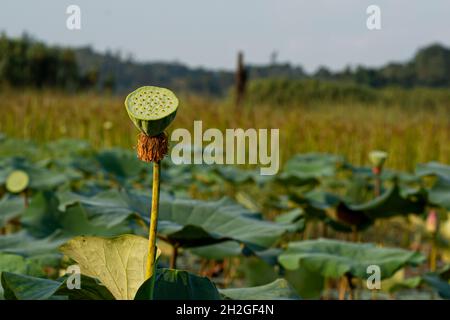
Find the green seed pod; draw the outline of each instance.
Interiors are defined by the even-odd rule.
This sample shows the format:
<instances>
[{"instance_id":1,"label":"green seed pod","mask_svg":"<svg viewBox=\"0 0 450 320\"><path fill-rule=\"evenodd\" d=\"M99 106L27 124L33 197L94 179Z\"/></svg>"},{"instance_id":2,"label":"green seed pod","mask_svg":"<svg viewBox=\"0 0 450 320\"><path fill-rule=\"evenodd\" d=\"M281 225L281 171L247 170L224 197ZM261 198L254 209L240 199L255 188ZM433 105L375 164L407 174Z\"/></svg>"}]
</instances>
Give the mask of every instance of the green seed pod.
<instances>
[{"instance_id":1,"label":"green seed pod","mask_svg":"<svg viewBox=\"0 0 450 320\"><path fill-rule=\"evenodd\" d=\"M7 177L6 184L6 188L9 192L14 193L19 193L23 191L28 187L29 183L29 177L27 173L23 171L19 170L15 170Z\"/></svg>"},{"instance_id":2,"label":"green seed pod","mask_svg":"<svg viewBox=\"0 0 450 320\"><path fill-rule=\"evenodd\" d=\"M130 118L139 130L148 136L155 136L163 132L173 120L175 117L178 106L178 100L174 93L168 89L152 86L144 86L130 93L125 100L125 106Z\"/></svg>"}]
</instances>

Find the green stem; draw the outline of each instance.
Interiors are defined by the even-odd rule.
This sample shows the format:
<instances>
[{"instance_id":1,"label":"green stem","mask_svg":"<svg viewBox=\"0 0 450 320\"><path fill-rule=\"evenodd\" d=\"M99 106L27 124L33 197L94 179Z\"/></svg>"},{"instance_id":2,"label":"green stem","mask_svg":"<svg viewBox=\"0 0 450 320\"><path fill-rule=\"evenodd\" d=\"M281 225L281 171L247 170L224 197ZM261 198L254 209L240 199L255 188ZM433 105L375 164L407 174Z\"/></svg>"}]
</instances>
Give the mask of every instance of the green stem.
<instances>
[{"instance_id":1,"label":"green stem","mask_svg":"<svg viewBox=\"0 0 450 320\"><path fill-rule=\"evenodd\" d=\"M153 174L152 197L152 201L150 221L149 234L149 245L147 262L146 267L146 279L150 278L154 273L155 269L156 255L156 248L157 228L158 216L159 202L160 180L160 161L158 161L153 163Z\"/></svg>"},{"instance_id":2,"label":"green stem","mask_svg":"<svg viewBox=\"0 0 450 320\"><path fill-rule=\"evenodd\" d=\"M176 243L173 247L173 249L170 261L170 268L172 269L176 269L176 264L178 255L178 251L179 245L177 244Z\"/></svg>"}]
</instances>

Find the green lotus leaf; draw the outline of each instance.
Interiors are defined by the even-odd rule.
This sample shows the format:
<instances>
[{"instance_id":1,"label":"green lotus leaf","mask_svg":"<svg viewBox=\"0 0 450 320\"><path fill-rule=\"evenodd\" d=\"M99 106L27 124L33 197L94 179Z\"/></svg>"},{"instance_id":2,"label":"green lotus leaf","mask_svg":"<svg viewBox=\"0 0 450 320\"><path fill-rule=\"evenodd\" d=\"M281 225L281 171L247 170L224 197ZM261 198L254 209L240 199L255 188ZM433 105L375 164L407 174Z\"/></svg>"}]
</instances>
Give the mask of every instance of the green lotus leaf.
<instances>
[{"instance_id":1,"label":"green lotus leaf","mask_svg":"<svg viewBox=\"0 0 450 320\"><path fill-rule=\"evenodd\" d=\"M9 192L14 193L19 193L23 191L28 187L30 180L30 179L27 173L23 171L19 170L15 170L7 177L6 184L6 188Z\"/></svg>"},{"instance_id":2,"label":"green lotus leaf","mask_svg":"<svg viewBox=\"0 0 450 320\"><path fill-rule=\"evenodd\" d=\"M24 202L24 198L17 196L15 197L5 197L0 200L0 228L4 226L9 221L22 215L25 209Z\"/></svg>"},{"instance_id":3,"label":"green lotus leaf","mask_svg":"<svg viewBox=\"0 0 450 320\"><path fill-rule=\"evenodd\" d=\"M318 183L318 179L335 176L338 170L346 165L346 163L343 157L334 155L318 153L309 153L307 154L299 154L294 156L287 161L282 172L278 175L277 179L284 183L295 185L314 185Z\"/></svg>"},{"instance_id":4,"label":"green lotus leaf","mask_svg":"<svg viewBox=\"0 0 450 320\"><path fill-rule=\"evenodd\" d=\"M42 266L36 261L29 259L23 257L19 255L6 253L0 253L0 276L4 272L13 272L30 275L37 276L42 276L44 275ZM0 283L0 301L3 296L3 288Z\"/></svg>"},{"instance_id":5,"label":"green lotus leaf","mask_svg":"<svg viewBox=\"0 0 450 320\"><path fill-rule=\"evenodd\" d=\"M129 116L132 121L139 130L149 136L155 136L163 132L175 117L178 106L178 100L174 93L168 89L152 86L144 86L133 91L126 97L125 106Z\"/></svg>"},{"instance_id":6,"label":"green lotus leaf","mask_svg":"<svg viewBox=\"0 0 450 320\"><path fill-rule=\"evenodd\" d=\"M4 295L7 300L44 300L48 299L53 295L54 295L61 285L60 282L48 279L39 278L23 275L6 272L3 272L1 276L1 282L4 289Z\"/></svg>"},{"instance_id":7,"label":"green lotus leaf","mask_svg":"<svg viewBox=\"0 0 450 320\"><path fill-rule=\"evenodd\" d=\"M278 240L281 235L295 227L287 223L279 224L255 218L255 213L237 204L228 198L215 201L208 201L184 199L178 199L163 193L160 198L160 206L158 232L172 242L185 247L197 247L232 240L251 246L264 248L268 247ZM98 225L113 226L121 223L130 217L137 214L149 224L149 216L151 199L150 192L145 193L133 191L120 191L110 190L91 197L87 197L72 193L59 193L59 208L62 212L72 205L80 203L86 211L90 221Z\"/></svg>"},{"instance_id":8,"label":"green lotus leaf","mask_svg":"<svg viewBox=\"0 0 450 320\"><path fill-rule=\"evenodd\" d=\"M416 174L420 176L425 176L434 175L444 177L450 179L450 166L436 162L429 162L425 164L418 164L416 168Z\"/></svg>"},{"instance_id":9,"label":"green lotus leaf","mask_svg":"<svg viewBox=\"0 0 450 320\"><path fill-rule=\"evenodd\" d=\"M136 154L130 151L117 148L102 151L97 154L96 158L104 172L111 174L120 179L125 179L136 178L140 176L138 175L146 170L150 170L149 166L142 162L137 159Z\"/></svg>"},{"instance_id":10,"label":"green lotus leaf","mask_svg":"<svg viewBox=\"0 0 450 320\"><path fill-rule=\"evenodd\" d=\"M67 238L78 235L87 235L110 236L118 235L122 233L130 232L131 230L126 221L122 220L118 223L114 223L103 221L97 221L92 217L84 206L78 203L62 210L58 210L58 200L53 192L49 191L35 194L31 199L29 207L24 211L22 219L23 225L31 235L41 238L46 237L57 231L63 236Z\"/></svg>"},{"instance_id":11,"label":"green lotus leaf","mask_svg":"<svg viewBox=\"0 0 450 320\"><path fill-rule=\"evenodd\" d=\"M221 289L220 292L226 299L239 300L297 300L301 298L298 295L292 288L288 282L284 279L278 279L265 285L255 287L243 288L237 288Z\"/></svg>"},{"instance_id":12,"label":"green lotus leaf","mask_svg":"<svg viewBox=\"0 0 450 320\"><path fill-rule=\"evenodd\" d=\"M370 243L356 243L327 239L318 239L289 243L287 248L279 257L279 261L282 266L289 270L295 270L300 267L304 267L312 272L318 272L325 277L338 278L346 274L362 279L368 278L367 267L371 265L376 265L380 267L382 280L390 277L398 270L408 265L418 265L426 260L420 253L396 248L380 248Z\"/></svg>"},{"instance_id":13,"label":"green lotus leaf","mask_svg":"<svg viewBox=\"0 0 450 320\"><path fill-rule=\"evenodd\" d=\"M438 176L436 181L430 190L428 190L429 201L434 205L439 206L448 210L450 210L450 178L446 178Z\"/></svg>"},{"instance_id":14,"label":"green lotus leaf","mask_svg":"<svg viewBox=\"0 0 450 320\"><path fill-rule=\"evenodd\" d=\"M69 289L67 286L67 277L63 277L56 280L47 279L13 273L6 272L2 274L1 282L5 289L5 298L8 300L36 300L59 299L82 300L113 300L114 298L110 292L102 285L98 283L95 279L82 275L80 278L80 289Z\"/></svg>"},{"instance_id":15,"label":"green lotus leaf","mask_svg":"<svg viewBox=\"0 0 450 320\"><path fill-rule=\"evenodd\" d=\"M77 262L80 267L82 274L100 280L113 295L117 300L129 300L134 299L136 293L139 288L145 281L145 271L148 252L148 240L143 237L129 234L111 238L91 237L80 236L72 239L60 247L61 251L70 258ZM157 257L161 253L158 249Z\"/></svg>"},{"instance_id":16,"label":"green lotus leaf","mask_svg":"<svg viewBox=\"0 0 450 320\"><path fill-rule=\"evenodd\" d=\"M435 290L436 290L442 299L445 299L450 300L450 283L437 275L437 274L430 273L423 276L423 280L430 286Z\"/></svg>"},{"instance_id":17,"label":"green lotus leaf","mask_svg":"<svg viewBox=\"0 0 450 320\"><path fill-rule=\"evenodd\" d=\"M220 296L214 284L208 278L198 276L183 270L167 269L157 269L153 297L154 300L220 300ZM134 300L149 300L151 295L150 294L152 279L148 279L139 289Z\"/></svg>"},{"instance_id":18,"label":"green lotus leaf","mask_svg":"<svg viewBox=\"0 0 450 320\"><path fill-rule=\"evenodd\" d=\"M216 201L207 201L183 199L174 199L170 201L161 201L158 232L167 237L171 242L178 243L186 247L194 247L217 243L229 240L234 240L244 244L255 250L269 247L273 244L285 233L292 228L288 225L275 223L258 219L252 218L252 212L226 198Z\"/></svg>"},{"instance_id":19,"label":"green lotus leaf","mask_svg":"<svg viewBox=\"0 0 450 320\"><path fill-rule=\"evenodd\" d=\"M67 239L61 237L61 232L56 232L44 238L37 238L32 236L25 230L20 230L22 231L2 236L0 236L0 252L20 255L24 257L31 257L35 260L39 260L42 264L55 265L59 264L59 261L61 256L57 251L58 246L64 243Z\"/></svg>"}]
</instances>

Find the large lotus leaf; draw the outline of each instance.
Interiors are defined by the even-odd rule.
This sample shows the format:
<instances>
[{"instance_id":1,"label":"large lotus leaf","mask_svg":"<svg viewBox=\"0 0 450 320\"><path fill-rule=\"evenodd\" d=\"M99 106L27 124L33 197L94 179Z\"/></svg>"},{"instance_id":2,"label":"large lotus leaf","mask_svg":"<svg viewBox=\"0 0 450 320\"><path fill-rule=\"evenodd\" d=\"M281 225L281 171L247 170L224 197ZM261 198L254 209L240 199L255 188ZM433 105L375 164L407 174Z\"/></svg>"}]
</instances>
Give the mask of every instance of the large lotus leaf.
<instances>
[{"instance_id":1,"label":"large lotus leaf","mask_svg":"<svg viewBox=\"0 0 450 320\"><path fill-rule=\"evenodd\" d=\"M315 271L311 271L303 267L299 267L298 269L294 270L284 270L283 276L301 297L305 299L320 299L324 288L325 283L325 279L320 273Z\"/></svg>"},{"instance_id":2,"label":"large lotus leaf","mask_svg":"<svg viewBox=\"0 0 450 320\"><path fill-rule=\"evenodd\" d=\"M58 247L68 239L60 238L60 231L45 238L36 238L27 233L24 229L16 233L0 236L0 252L15 254L26 257L30 257L54 261L54 258L59 258L60 255L56 252Z\"/></svg>"},{"instance_id":3,"label":"large lotus leaf","mask_svg":"<svg viewBox=\"0 0 450 320\"><path fill-rule=\"evenodd\" d=\"M442 278L435 274L430 273L423 276L423 280L430 286L435 290L437 291L441 298L446 299L450 299L450 283Z\"/></svg>"},{"instance_id":4,"label":"large lotus leaf","mask_svg":"<svg viewBox=\"0 0 450 320\"><path fill-rule=\"evenodd\" d=\"M304 230L305 226L305 214L304 210L300 208L296 208L291 210L287 212L285 212L279 215L275 218L275 222L279 223L280 224L284 224L292 227L292 231L295 232L300 232Z\"/></svg>"},{"instance_id":5,"label":"large lotus leaf","mask_svg":"<svg viewBox=\"0 0 450 320\"><path fill-rule=\"evenodd\" d=\"M89 142L83 140L64 138L60 139L46 143L44 147L47 152L54 158L58 158L69 155L71 156L80 155L85 155L93 153L93 149Z\"/></svg>"},{"instance_id":6,"label":"large lotus leaf","mask_svg":"<svg viewBox=\"0 0 450 320\"><path fill-rule=\"evenodd\" d=\"M424 212L427 201L425 193L421 190L409 189L403 189L402 191L397 183L395 185L380 196L366 203L355 205L347 205L351 210L363 212L364 214L373 219L380 218L388 218L396 215L413 214L420 214Z\"/></svg>"},{"instance_id":7,"label":"large lotus leaf","mask_svg":"<svg viewBox=\"0 0 450 320\"><path fill-rule=\"evenodd\" d=\"M428 197L431 204L439 206L448 210L450 210L450 179L444 178L439 176L436 181L432 187L428 192Z\"/></svg>"},{"instance_id":8,"label":"large lotus leaf","mask_svg":"<svg viewBox=\"0 0 450 320\"><path fill-rule=\"evenodd\" d=\"M111 174L120 179L136 178L141 172L145 172L145 170L149 170L151 173L151 166L141 161L137 158L136 154L127 150L116 148L102 151L97 155L97 159L105 173Z\"/></svg>"},{"instance_id":9,"label":"large lotus leaf","mask_svg":"<svg viewBox=\"0 0 450 320\"><path fill-rule=\"evenodd\" d=\"M30 259L25 258L19 255L6 253L0 253L0 273L5 271L31 275L44 275L40 265L34 261Z\"/></svg>"},{"instance_id":10,"label":"large lotus leaf","mask_svg":"<svg viewBox=\"0 0 450 320\"><path fill-rule=\"evenodd\" d=\"M426 176L433 175L438 176L445 177L450 180L450 166L436 162L429 162L429 163L417 165L416 170L416 174L420 176Z\"/></svg>"},{"instance_id":11,"label":"large lotus leaf","mask_svg":"<svg viewBox=\"0 0 450 320\"><path fill-rule=\"evenodd\" d=\"M160 210L160 217L159 232L170 240L181 244L187 247L206 245L229 240L235 240L249 246L262 247L268 247L275 243L290 227L266 221L260 220L248 217L251 212L227 198L216 201L207 201L180 199L174 199L171 201L161 201Z\"/></svg>"},{"instance_id":12,"label":"large lotus leaf","mask_svg":"<svg viewBox=\"0 0 450 320\"><path fill-rule=\"evenodd\" d=\"M282 182L292 183L296 185L300 185L310 183L314 183L315 179L319 179L325 177L330 177L335 176L338 169L344 166L345 162L343 157L334 155L317 153L310 153L306 154L300 154L296 155L287 161L279 178Z\"/></svg>"},{"instance_id":13,"label":"large lotus leaf","mask_svg":"<svg viewBox=\"0 0 450 320\"><path fill-rule=\"evenodd\" d=\"M254 218L254 213L226 198L218 201L208 201L181 199L175 199L169 195L162 193L160 199L160 207L158 232L166 237L172 242L176 242L186 247L206 245L231 240L237 241L253 246L267 247L271 245L284 233L293 227L287 224L278 224ZM76 203L82 204L86 211L90 221L98 225L116 225L133 215L139 214L145 221L149 222L149 216L151 200L149 193L145 194L133 192L123 192L111 190L96 195L92 197L87 197L72 193L59 193L59 209L63 210Z\"/></svg>"},{"instance_id":14,"label":"large lotus leaf","mask_svg":"<svg viewBox=\"0 0 450 320\"><path fill-rule=\"evenodd\" d=\"M167 269L157 269L153 299L156 300L220 300L220 296L214 284L208 278L198 276L183 270ZM152 279L148 279L139 289L134 300L149 300L152 282Z\"/></svg>"},{"instance_id":15,"label":"large lotus leaf","mask_svg":"<svg viewBox=\"0 0 450 320\"><path fill-rule=\"evenodd\" d=\"M150 212L151 199L150 196L135 192L130 192L114 190L109 190L99 193L94 196L89 197L69 192L63 192L58 194L59 204L59 210L64 211L70 206L77 204L81 204L88 214L90 221L98 225L102 225L110 227L118 225L131 217L148 216ZM163 193L160 197L160 201L164 201L165 197L171 197Z\"/></svg>"},{"instance_id":16,"label":"large lotus leaf","mask_svg":"<svg viewBox=\"0 0 450 320\"><path fill-rule=\"evenodd\" d=\"M0 228L4 226L7 222L22 215L23 211L25 210L24 199L21 197L5 197L0 200Z\"/></svg>"},{"instance_id":17,"label":"large lotus leaf","mask_svg":"<svg viewBox=\"0 0 450 320\"><path fill-rule=\"evenodd\" d=\"M28 159L36 160L40 158L42 153L42 149L38 145L31 141L11 138L7 138L0 142L0 159L5 158L17 156L19 155Z\"/></svg>"},{"instance_id":18,"label":"large lotus leaf","mask_svg":"<svg viewBox=\"0 0 450 320\"><path fill-rule=\"evenodd\" d=\"M362 229L370 225L372 219L382 218L386 218L398 215L413 214L419 214L423 213L427 202L425 192L421 190L405 188L401 189L397 182L394 186L387 190L380 196L370 201L359 204L353 204L349 203L339 196L322 190L314 190L305 194L301 198L292 194L291 199L304 207L306 214L321 219L329 218L327 212L333 211L338 221L357 226Z\"/></svg>"},{"instance_id":19,"label":"large lotus leaf","mask_svg":"<svg viewBox=\"0 0 450 320\"><path fill-rule=\"evenodd\" d=\"M189 249L190 252L200 257L213 260L221 260L228 257L238 256L241 255L243 250L242 245L235 241L225 241L218 243L209 245L201 246L196 247Z\"/></svg>"},{"instance_id":20,"label":"large lotus leaf","mask_svg":"<svg viewBox=\"0 0 450 320\"><path fill-rule=\"evenodd\" d=\"M44 300L49 299L53 295L54 295L61 285L60 282L48 279L39 278L7 272L3 272L1 276L1 282L4 292L5 299L10 300Z\"/></svg>"},{"instance_id":21,"label":"large lotus leaf","mask_svg":"<svg viewBox=\"0 0 450 320\"><path fill-rule=\"evenodd\" d=\"M423 262L424 258L420 253L396 248L380 248L370 243L356 243L327 239L320 239L318 240L311 240L289 243L288 247L279 257L279 261L282 266L289 270L294 270L303 267L313 272L320 272L324 277L338 278L347 273L358 278L365 279L368 275L366 271L368 266L373 265L379 266L381 270L381 279L390 278L396 271L408 265L417 265Z\"/></svg>"},{"instance_id":22,"label":"large lotus leaf","mask_svg":"<svg viewBox=\"0 0 450 320\"><path fill-rule=\"evenodd\" d=\"M301 298L297 294L291 287L287 281L283 279L277 279L275 281L265 285L255 287L243 288L237 288L221 289L220 292L225 298L235 300L297 300Z\"/></svg>"},{"instance_id":23,"label":"large lotus leaf","mask_svg":"<svg viewBox=\"0 0 450 320\"><path fill-rule=\"evenodd\" d=\"M55 280L46 279L6 272L2 274L1 281L5 289L5 298L9 300L36 300L57 299L86 300L113 300L114 298L110 292L102 285L98 283L95 279L82 275L80 279L80 289L69 289L66 282L68 277L63 277L59 279Z\"/></svg>"},{"instance_id":24,"label":"large lotus leaf","mask_svg":"<svg viewBox=\"0 0 450 320\"><path fill-rule=\"evenodd\" d=\"M45 167L48 163L43 163L42 165L36 164L32 164L24 158L16 158L10 158L0 164L0 184L3 184L6 176L15 170L20 170L26 172L30 179L30 183L29 188L35 190L44 190L53 189L70 182L82 178L82 175L76 171L68 169L51 170Z\"/></svg>"},{"instance_id":25,"label":"large lotus leaf","mask_svg":"<svg viewBox=\"0 0 450 320\"><path fill-rule=\"evenodd\" d=\"M272 264L268 263L259 257L257 256L249 256L247 257L241 257L238 266L238 273L242 276L244 280L243 282L245 287L252 287L264 285L274 281L279 277L277 268ZM277 259L279 252L275 259Z\"/></svg>"},{"instance_id":26,"label":"large lotus leaf","mask_svg":"<svg viewBox=\"0 0 450 320\"><path fill-rule=\"evenodd\" d=\"M352 210L338 195L319 189L317 189L306 193L302 196L291 195L291 199L303 207L304 210L307 217L316 218L321 220L335 230L342 232L351 232L353 226L356 226L358 230L362 230L371 224L371 220L363 211Z\"/></svg>"},{"instance_id":27,"label":"large lotus leaf","mask_svg":"<svg viewBox=\"0 0 450 320\"><path fill-rule=\"evenodd\" d=\"M22 274L32 275L39 276L43 275L42 267L38 262L23 257L18 255L5 253L0 253L0 276L2 272L14 272ZM0 301L3 296L3 289L0 283Z\"/></svg>"},{"instance_id":28,"label":"large lotus leaf","mask_svg":"<svg viewBox=\"0 0 450 320\"><path fill-rule=\"evenodd\" d=\"M90 221L86 210L79 204L70 207L64 212L58 210L58 202L55 196L52 192L38 193L32 199L29 207L24 211L22 222L30 234L37 237L45 237L53 233L59 229L63 235L67 237L78 235L98 235L107 236L116 235L130 231L131 229L126 223L113 225L105 223L101 224L96 221Z\"/></svg>"},{"instance_id":29,"label":"large lotus leaf","mask_svg":"<svg viewBox=\"0 0 450 320\"><path fill-rule=\"evenodd\" d=\"M134 235L123 235L112 238L88 237L81 236L72 239L60 248L63 253L78 263L82 274L99 279L118 300L128 300L133 299L138 289L145 282L145 271L148 252L148 239Z\"/></svg>"},{"instance_id":30,"label":"large lotus leaf","mask_svg":"<svg viewBox=\"0 0 450 320\"><path fill-rule=\"evenodd\" d=\"M248 182L255 182L260 185L267 182L271 181L275 177L268 175L261 175L258 169L254 170L246 169L248 170L241 169L235 166L228 165L224 166L222 165L212 166L212 170L221 176L225 180L236 185L241 184Z\"/></svg>"}]
</instances>

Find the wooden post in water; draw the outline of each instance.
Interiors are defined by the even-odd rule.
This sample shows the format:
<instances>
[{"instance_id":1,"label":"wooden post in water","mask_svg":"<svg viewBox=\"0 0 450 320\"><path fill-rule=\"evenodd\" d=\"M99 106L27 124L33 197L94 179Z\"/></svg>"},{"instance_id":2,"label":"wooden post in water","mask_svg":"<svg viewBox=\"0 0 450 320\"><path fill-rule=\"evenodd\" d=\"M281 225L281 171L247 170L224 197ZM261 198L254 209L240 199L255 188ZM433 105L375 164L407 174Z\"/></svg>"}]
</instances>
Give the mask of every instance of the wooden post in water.
<instances>
[{"instance_id":1,"label":"wooden post in water","mask_svg":"<svg viewBox=\"0 0 450 320\"><path fill-rule=\"evenodd\" d=\"M244 60L243 53L241 50L239 53L238 51L237 62L237 68L235 76L235 83L236 91L235 102L236 108L239 108L242 104L244 99L246 87L247 79L247 73L244 66Z\"/></svg>"}]
</instances>

